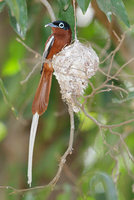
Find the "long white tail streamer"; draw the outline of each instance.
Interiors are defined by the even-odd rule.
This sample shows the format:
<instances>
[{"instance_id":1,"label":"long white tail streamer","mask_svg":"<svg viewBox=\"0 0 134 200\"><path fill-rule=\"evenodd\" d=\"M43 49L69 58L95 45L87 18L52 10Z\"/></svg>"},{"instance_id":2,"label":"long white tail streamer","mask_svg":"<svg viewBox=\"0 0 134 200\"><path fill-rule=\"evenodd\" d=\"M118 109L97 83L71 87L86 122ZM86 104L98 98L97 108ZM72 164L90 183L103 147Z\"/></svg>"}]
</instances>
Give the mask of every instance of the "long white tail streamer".
<instances>
[{"instance_id":1,"label":"long white tail streamer","mask_svg":"<svg viewBox=\"0 0 134 200\"><path fill-rule=\"evenodd\" d=\"M31 128L30 133L29 147L28 162L28 174L27 172L28 179L28 183L31 188L32 178L32 168L33 152L35 139L38 123L39 117L38 113L35 113L33 116Z\"/></svg>"}]
</instances>

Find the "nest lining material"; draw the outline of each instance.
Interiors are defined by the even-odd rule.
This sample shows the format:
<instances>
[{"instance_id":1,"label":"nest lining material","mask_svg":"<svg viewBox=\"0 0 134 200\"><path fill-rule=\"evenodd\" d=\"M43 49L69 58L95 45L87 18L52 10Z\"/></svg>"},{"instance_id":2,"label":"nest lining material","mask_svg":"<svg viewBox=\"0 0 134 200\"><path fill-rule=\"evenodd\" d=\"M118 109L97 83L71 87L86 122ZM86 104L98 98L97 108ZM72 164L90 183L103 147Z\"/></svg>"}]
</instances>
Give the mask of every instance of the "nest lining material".
<instances>
[{"instance_id":1,"label":"nest lining material","mask_svg":"<svg viewBox=\"0 0 134 200\"><path fill-rule=\"evenodd\" d=\"M77 40L72 44L66 47L59 53L53 57L52 62L54 70L54 74L56 77L60 86L62 97L62 98L67 104L72 105L73 111L78 113L79 109L77 106L74 101L74 97L79 97L83 95L84 94L84 90L87 88L88 84L88 79L89 79L93 76L94 76L98 68L99 63L99 59L96 53L92 48L91 46L86 46Z\"/></svg>"}]
</instances>

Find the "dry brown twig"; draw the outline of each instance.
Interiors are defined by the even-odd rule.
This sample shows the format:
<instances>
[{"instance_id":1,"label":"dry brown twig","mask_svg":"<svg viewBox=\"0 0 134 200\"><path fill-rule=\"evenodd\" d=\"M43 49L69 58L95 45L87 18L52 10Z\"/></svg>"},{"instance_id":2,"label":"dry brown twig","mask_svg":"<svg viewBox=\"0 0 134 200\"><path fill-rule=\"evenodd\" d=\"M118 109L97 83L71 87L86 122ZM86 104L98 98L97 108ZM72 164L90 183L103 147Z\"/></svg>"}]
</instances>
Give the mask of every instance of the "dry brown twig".
<instances>
[{"instance_id":1,"label":"dry brown twig","mask_svg":"<svg viewBox=\"0 0 134 200\"><path fill-rule=\"evenodd\" d=\"M23 84L26 83L31 77L34 73L37 68L42 64L42 62L46 63L51 64L51 60L43 59L45 60L41 59L40 61L35 64L33 68L26 77L26 78L19 83Z\"/></svg>"},{"instance_id":2,"label":"dry brown twig","mask_svg":"<svg viewBox=\"0 0 134 200\"><path fill-rule=\"evenodd\" d=\"M47 0L40 0L43 5L47 8L49 15L50 16L52 21L55 21L56 19L54 12L51 6Z\"/></svg>"},{"instance_id":3,"label":"dry brown twig","mask_svg":"<svg viewBox=\"0 0 134 200\"><path fill-rule=\"evenodd\" d=\"M37 68L41 63L42 56L36 51L32 49L21 40L18 38L15 39L24 46L27 50L35 55L35 58L39 58L39 62L35 64L35 65L31 71L30 72L25 79L20 82L22 84L26 83L34 73Z\"/></svg>"},{"instance_id":4,"label":"dry brown twig","mask_svg":"<svg viewBox=\"0 0 134 200\"><path fill-rule=\"evenodd\" d=\"M40 62L36 63L36 64L30 72L25 79L20 82L22 84L26 83L31 77L34 73L37 68L40 64L42 62Z\"/></svg>"},{"instance_id":5,"label":"dry brown twig","mask_svg":"<svg viewBox=\"0 0 134 200\"><path fill-rule=\"evenodd\" d=\"M69 109L70 121L71 126L70 131L70 135L69 144L67 149L64 154L61 158L61 160L59 164L59 168L57 172L57 173L53 179L49 184L51 185L55 185L59 179L60 177L60 175L62 171L64 164L66 161L67 156L70 154L72 154L73 147L74 131L74 115L73 110L71 106L69 106L69 107L68 111Z\"/></svg>"},{"instance_id":6,"label":"dry brown twig","mask_svg":"<svg viewBox=\"0 0 134 200\"><path fill-rule=\"evenodd\" d=\"M121 38L119 43L117 47L115 47L117 48L112 51L111 52L104 60L99 63L102 64L103 63L112 56L116 54L119 50L125 38L126 32L123 32L125 33L121 36L123 37ZM110 68L110 67L109 66L109 68Z\"/></svg>"},{"instance_id":7,"label":"dry brown twig","mask_svg":"<svg viewBox=\"0 0 134 200\"><path fill-rule=\"evenodd\" d=\"M32 49L21 40L18 38L15 39L24 46L27 50L35 55L35 58L38 58L39 61L35 64L33 68L26 77L26 78L19 83L23 84L26 83L31 77L34 73L35 71L38 67L39 66L44 62L45 63L51 64L51 60L44 59L38 52Z\"/></svg>"},{"instance_id":8,"label":"dry brown twig","mask_svg":"<svg viewBox=\"0 0 134 200\"><path fill-rule=\"evenodd\" d=\"M134 162L134 158L130 151L129 150L128 146L127 145L124 140L128 135L132 133L132 130L128 132L122 133L122 134L118 132L113 131L110 127L109 129L110 133L118 136L119 138L119 140L112 146L110 146L109 151L106 153L108 154L112 157L111 158L115 160L115 164L116 162L114 169L113 167L113 173L112 173L114 178L113 181L114 179L117 183L117 180L120 174L119 171L118 167L119 163L119 158L116 156L120 155L123 159L124 164L127 170L129 176L134 180L133 172L129 168L129 167L126 162L126 157L125 159L124 153L126 152L129 158L132 162ZM105 144L108 145L108 144L105 140ZM115 171L117 172L114 173L114 171ZM115 151L117 150L118 152Z\"/></svg>"},{"instance_id":9,"label":"dry brown twig","mask_svg":"<svg viewBox=\"0 0 134 200\"><path fill-rule=\"evenodd\" d=\"M102 49L100 55L99 54L100 59L106 55L107 53L108 48L109 50L111 43L111 41L110 36L107 40L107 41L104 48Z\"/></svg>"},{"instance_id":10,"label":"dry brown twig","mask_svg":"<svg viewBox=\"0 0 134 200\"><path fill-rule=\"evenodd\" d=\"M125 149L127 153L129 158L130 158L132 162L134 162L134 158L130 152L127 145L126 144L121 134L112 130L111 128L110 131L110 132L115 135L117 135L120 139L122 145Z\"/></svg>"},{"instance_id":11,"label":"dry brown twig","mask_svg":"<svg viewBox=\"0 0 134 200\"><path fill-rule=\"evenodd\" d=\"M74 12L75 26L74 27L75 36L75 40L77 40L77 36L76 27L77 22L76 24L76 7L75 6L76 2L77 1L73 0L73 4Z\"/></svg>"},{"instance_id":12,"label":"dry brown twig","mask_svg":"<svg viewBox=\"0 0 134 200\"><path fill-rule=\"evenodd\" d=\"M37 57L41 58L42 56L36 51L31 48L27 45L21 40L18 38L15 39L24 46L27 50L35 55L35 58L39 58Z\"/></svg>"},{"instance_id":13,"label":"dry brown twig","mask_svg":"<svg viewBox=\"0 0 134 200\"><path fill-rule=\"evenodd\" d=\"M112 171L112 175L114 183L116 184L119 178L120 173L119 168L119 161L117 157L115 156L110 152L109 154L114 161L115 159L115 166Z\"/></svg>"}]
</instances>

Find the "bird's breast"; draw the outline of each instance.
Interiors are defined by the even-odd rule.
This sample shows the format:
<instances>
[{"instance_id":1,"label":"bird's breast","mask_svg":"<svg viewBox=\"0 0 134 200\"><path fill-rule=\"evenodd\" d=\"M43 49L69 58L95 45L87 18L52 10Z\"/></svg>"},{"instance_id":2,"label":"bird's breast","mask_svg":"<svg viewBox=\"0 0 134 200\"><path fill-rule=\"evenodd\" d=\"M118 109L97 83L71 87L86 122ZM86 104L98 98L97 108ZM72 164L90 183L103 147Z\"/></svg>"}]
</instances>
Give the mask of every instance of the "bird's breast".
<instances>
[{"instance_id":1,"label":"bird's breast","mask_svg":"<svg viewBox=\"0 0 134 200\"><path fill-rule=\"evenodd\" d=\"M54 34L54 42L47 57L47 59L51 59L53 56L54 55L60 52L63 48L71 43L71 33L67 31L64 32L59 34L58 33Z\"/></svg>"}]
</instances>

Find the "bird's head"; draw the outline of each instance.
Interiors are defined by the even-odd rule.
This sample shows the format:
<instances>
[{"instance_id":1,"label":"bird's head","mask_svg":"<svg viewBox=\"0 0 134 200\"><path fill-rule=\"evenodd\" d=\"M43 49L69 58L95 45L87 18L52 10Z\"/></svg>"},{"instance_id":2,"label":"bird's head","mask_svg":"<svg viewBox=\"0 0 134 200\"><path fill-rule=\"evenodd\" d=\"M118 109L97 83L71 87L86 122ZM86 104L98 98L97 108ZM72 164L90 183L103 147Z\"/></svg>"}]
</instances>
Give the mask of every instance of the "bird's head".
<instances>
[{"instance_id":1,"label":"bird's head","mask_svg":"<svg viewBox=\"0 0 134 200\"><path fill-rule=\"evenodd\" d=\"M52 28L53 33L56 33L57 31L62 33L66 31L69 32L67 31L71 32L71 30L70 26L67 22L63 21L58 20L60 21L55 21L51 23L45 25L45 27L49 27L48 26Z\"/></svg>"}]
</instances>

